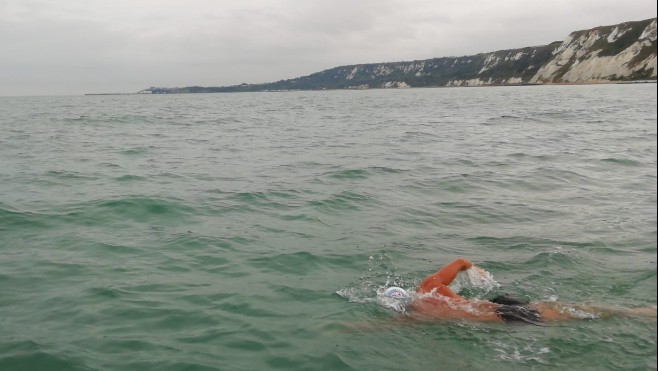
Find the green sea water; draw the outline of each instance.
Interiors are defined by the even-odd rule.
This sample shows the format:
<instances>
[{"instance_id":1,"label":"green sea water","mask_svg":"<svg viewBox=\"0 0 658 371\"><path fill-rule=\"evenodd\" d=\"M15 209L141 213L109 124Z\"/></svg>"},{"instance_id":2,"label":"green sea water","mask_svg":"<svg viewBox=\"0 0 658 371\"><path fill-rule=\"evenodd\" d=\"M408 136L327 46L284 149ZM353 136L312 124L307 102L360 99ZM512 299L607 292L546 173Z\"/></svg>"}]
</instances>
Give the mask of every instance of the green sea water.
<instances>
[{"instance_id":1,"label":"green sea water","mask_svg":"<svg viewBox=\"0 0 658 371\"><path fill-rule=\"evenodd\" d=\"M656 319L635 317L591 318L541 326L455 321L413 323L394 320L406 314L385 304L377 293L389 285L412 289L427 275L457 257L465 257L492 273L498 285L490 290L465 286L461 294L485 299L504 292L524 299L629 307L656 305L656 146L657 97L655 84L512 87L143 96L0 97L0 371L78 370L656 370Z\"/></svg>"}]
</instances>

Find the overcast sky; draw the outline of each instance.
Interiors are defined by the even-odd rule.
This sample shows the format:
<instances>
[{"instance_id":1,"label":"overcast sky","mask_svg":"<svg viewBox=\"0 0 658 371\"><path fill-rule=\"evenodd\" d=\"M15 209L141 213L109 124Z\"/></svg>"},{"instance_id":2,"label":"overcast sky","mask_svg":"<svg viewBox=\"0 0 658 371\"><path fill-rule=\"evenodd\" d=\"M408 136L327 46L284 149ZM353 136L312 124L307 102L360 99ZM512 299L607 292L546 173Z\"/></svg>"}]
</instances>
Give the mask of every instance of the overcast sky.
<instances>
[{"instance_id":1,"label":"overcast sky","mask_svg":"<svg viewBox=\"0 0 658 371\"><path fill-rule=\"evenodd\" d=\"M217 86L274 81L301 76L342 65L363 63L386 62L466 55L505 49L545 44L565 38L570 32L593 27L656 17L656 0L558 0L544 1L522 0L164 0L0 0L0 95L49 95L109 92L134 92L150 86Z\"/></svg>"}]
</instances>

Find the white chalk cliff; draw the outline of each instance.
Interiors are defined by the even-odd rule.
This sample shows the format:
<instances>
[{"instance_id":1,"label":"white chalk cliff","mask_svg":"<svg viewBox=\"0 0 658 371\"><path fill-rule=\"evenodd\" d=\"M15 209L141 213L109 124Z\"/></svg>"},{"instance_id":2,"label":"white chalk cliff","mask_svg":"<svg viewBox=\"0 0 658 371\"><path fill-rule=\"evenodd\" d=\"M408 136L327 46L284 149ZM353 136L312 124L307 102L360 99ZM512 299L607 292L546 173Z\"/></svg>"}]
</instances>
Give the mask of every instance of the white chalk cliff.
<instances>
[{"instance_id":1,"label":"white chalk cliff","mask_svg":"<svg viewBox=\"0 0 658 371\"><path fill-rule=\"evenodd\" d=\"M633 31L633 25L628 23L606 27L600 27L585 31L575 32L569 35L553 52L553 58L541 67L530 81L532 83L548 83L557 82L574 83L605 82L631 76L641 71L652 71L645 76L656 78L656 19L652 20L634 40L629 40L620 51L610 55L606 51L627 34Z\"/></svg>"},{"instance_id":2,"label":"white chalk cliff","mask_svg":"<svg viewBox=\"0 0 658 371\"><path fill-rule=\"evenodd\" d=\"M600 83L618 81L633 81L656 80L656 18L639 21L627 22L610 26L601 26L586 30L573 32L562 41L558 41L545 45L498 51L458 57L444 57L414 61L364 64L335 67L306 76L271 83L255 84L243 84L234 86L173 88L155 92L174 93L228 92L253 91L393 88L459 86L514 85L570 83Z\"/></svg>"}]
</instances>

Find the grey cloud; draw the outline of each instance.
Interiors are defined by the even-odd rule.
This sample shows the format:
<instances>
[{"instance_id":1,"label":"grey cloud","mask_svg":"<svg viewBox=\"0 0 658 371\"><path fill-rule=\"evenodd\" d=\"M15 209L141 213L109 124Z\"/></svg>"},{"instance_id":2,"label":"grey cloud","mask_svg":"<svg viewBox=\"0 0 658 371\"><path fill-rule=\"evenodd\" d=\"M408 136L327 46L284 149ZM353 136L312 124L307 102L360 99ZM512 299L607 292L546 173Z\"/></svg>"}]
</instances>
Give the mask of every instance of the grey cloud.
<instances>
[{"instance_id":1,"label":"grey cloud","mask_svg":"<svg viewBox=\"0 0 658 371\"><path fill-rule=\"evenodd\" d=\"M45 94L79 94L87 92L133 92L148 86L225 85L274 81L294 77L345 64L408 60L467 54L541 44L563 39L570 31L656 16L656 4L642 0L628 0L623 3L610 0L556 0L551 2L450 0L390 0L334 1L268 0L221 1L205 0L161 0L157 2L142 0L61 0L56 2L41 0L0 0L0 95Z\"/></svg>"}]
</instances>

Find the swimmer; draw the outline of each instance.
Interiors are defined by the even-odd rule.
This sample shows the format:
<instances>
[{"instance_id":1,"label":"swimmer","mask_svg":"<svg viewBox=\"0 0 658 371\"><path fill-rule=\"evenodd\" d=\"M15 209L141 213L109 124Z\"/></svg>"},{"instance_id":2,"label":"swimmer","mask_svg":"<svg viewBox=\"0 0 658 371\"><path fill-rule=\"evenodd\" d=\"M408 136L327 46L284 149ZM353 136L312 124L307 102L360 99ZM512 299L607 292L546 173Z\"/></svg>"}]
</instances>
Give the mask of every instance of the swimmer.
<instances>
[{"instance_id":1,"label":"swimmer","mask_svg":"<svg viewBox=\"0 0 658 371\"><path fill-rule=\"evenodd\" d=\"M552 302L528 302L504 295L499 296L490 301L464 298L456 293L448 287L460 272L473 268L477 270L482 268L475 267L468 259L459 258L449 263L436 272L428 276L419 284L413 297L402 288L390 287L383 293L388 297L403 300L407 305L407 312L411 317L419 319L463 319L476 321L519 322L539 325L549 322L588 318L602 318L617 315L656 317L656 306L630 309L620 308L610 308L587 306L565 306Z\"/></svg>"}]
</instances>

